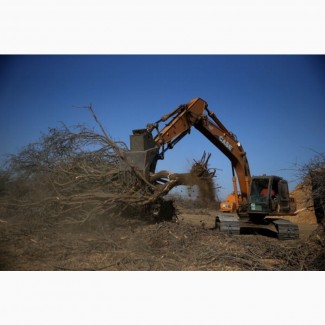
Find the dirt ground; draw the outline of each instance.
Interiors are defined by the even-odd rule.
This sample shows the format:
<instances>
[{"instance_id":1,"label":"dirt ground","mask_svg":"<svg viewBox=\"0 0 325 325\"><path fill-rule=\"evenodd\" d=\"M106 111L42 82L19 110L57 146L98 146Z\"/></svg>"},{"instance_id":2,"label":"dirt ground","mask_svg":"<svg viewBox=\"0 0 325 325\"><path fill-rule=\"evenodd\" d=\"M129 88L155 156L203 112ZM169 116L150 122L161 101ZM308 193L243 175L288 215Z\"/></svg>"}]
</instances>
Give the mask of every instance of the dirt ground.
<instances>
[{"instance_id":1,"label":"dirt ground","mask_svg":"<svg viewBox=\"0 0 325 325\"><path fill-rule=\"evenodd\" d=\"M323 234L317 234L317 223L299 223L301 234L299 240L283 241L260 234L254 234L230 236L219 233L214 229L215 210L186 208L177 206L177 221L148 222L134 218L110 216L95 218L83 224L68 224L63 220L41 220L34 218L24 218L16 216L7 217L2 214L0 218L0 270L7 270L126 270L269 270L324 270L325 243Z\"/></svg>"}]
</instances>

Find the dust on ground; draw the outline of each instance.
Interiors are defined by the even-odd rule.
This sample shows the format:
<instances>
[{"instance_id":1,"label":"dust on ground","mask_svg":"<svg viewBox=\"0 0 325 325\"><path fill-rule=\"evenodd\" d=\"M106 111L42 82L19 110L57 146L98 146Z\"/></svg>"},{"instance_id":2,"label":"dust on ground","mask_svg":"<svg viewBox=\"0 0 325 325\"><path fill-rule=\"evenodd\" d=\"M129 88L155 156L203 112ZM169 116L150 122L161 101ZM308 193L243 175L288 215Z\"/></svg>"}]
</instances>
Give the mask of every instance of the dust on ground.
<instances>
[{"instance_id":1,"label":"dust on ground","mask_svg":"<svg viewBox=\"0 0 325 325\"><path fill-rule=\"evenodd\" d=\"M61 220L43 220L28 218L28 220L17 216L6 217L2 215L0 219L0 270L146 270L305 270L325 270L324 259L325 253L324 249L325 245L323 233L314 234L314 229L309 229L307 235L293 241L281 241L277 239L257 234L230 236L219 233L212 227L215 210L205 208L189 209L178 207L178 218L174 221L151 222L134 218L111 216L96 218L83 224L66 224Z\"/></svg>"}]
</instances>

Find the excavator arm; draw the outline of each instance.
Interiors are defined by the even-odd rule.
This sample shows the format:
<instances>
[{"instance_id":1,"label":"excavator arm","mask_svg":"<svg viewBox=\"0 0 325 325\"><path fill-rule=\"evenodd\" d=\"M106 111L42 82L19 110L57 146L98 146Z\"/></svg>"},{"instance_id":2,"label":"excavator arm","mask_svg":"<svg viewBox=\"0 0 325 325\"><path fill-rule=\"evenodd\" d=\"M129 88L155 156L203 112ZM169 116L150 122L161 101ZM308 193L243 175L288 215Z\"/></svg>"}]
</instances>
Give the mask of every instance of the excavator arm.
<instances>
[{"instance_id":1,"label":"excavator arm","mask_svg":"<svg viewBox=\"0 0 325 325\"><path fill-rule=\"evenodd\" d=\"M152 124L147 124L147 131L151 133L156 129L157 133L153 140L160 149L159 158L163 159L165 151L174 147L175 144L191 131L192 125L217 147L231 162L233 174L234 191L238 199L235 172L236 173L242 197L243 203L247 203L249 192L251 175L245 151L239 141L237 141L236 136L225 127L212 111L209 110L207 102L200 98L194 98L188 103L178 107L170 113L164 116L158 121ZM159 123L168 121L170 121L159 131Z\"/></svg>"}]
</instances>

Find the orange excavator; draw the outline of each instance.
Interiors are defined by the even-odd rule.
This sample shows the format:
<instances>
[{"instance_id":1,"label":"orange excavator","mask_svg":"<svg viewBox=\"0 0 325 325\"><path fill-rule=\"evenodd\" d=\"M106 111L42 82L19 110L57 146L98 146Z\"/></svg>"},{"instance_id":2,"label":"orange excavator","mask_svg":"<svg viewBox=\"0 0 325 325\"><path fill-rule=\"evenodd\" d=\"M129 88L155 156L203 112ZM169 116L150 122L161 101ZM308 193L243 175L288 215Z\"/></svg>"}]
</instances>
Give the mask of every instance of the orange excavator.
<instances>
[{"instance_id":1,"label":"orange excavator","mask_svg":"<svg viewBox=\"0 0 325 325\"><path fill-rule=\"evenodd\" d=\"M166 151L173 148L183 137L190 133L192 126L196 129L215 145L231 162L232 173L233 191L221 205L216 217L216 227L223 232L238 234L244 229L253 227L266 228L277 233L278 237L284 239L294 239L299 237L297 225L284 219L283 216L293 215L294 205L289 195L288 185L287 181L277 176L251 176L247 155L241 144L233 133L229 131L208 107L208 103L200 98L194 98L190 102L179 106L156 122L148 125L145 129L134 130L130 138L131 145L130 150L127 154L133 165L149 179L150 172L154 174L158 159L163 159ZM159 131L159 127L161 122L165 122L165 126ZM239 186L238 191L237 182Z\"/></svg>"}]
</instances>

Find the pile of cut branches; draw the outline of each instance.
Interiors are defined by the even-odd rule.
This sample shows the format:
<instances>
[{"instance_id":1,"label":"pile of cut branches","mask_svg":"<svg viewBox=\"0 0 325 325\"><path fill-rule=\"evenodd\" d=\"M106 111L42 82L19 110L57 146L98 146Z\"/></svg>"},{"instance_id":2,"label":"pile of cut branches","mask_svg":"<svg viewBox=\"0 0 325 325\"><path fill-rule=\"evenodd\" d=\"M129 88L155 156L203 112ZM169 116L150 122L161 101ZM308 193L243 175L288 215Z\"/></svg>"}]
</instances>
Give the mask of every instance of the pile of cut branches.
<instances>
[{"instance_id":1,"label":"pile of cut branches","mask_svg":"<svg viewBox=\"0 0 325 325\"><path fill-rule=\"evenodd\" d=\"M193 185L193 178L200 179L214 178L214 174L208 171L208 159L205 159L205 154L199 162L195 162L195 167L190 174L177 174L167 171L151 174L148 180L129 162L125 153L128 149L125 143L112 140L103 127L91 107L88 107L101 131L98 133L82 124L71 129L64 125L57 128L50 128L48 134L42 136L39 142L30 144L17 154L10 157L8 161L8 169L5 173L10 175L4 193L1 198L1 205L9 209L16 209L29 207L35 211L42 212L48 216L68 216L69 222L83 222L94 216L111 213L121 214L125 211L145 214L162 202L161 198L177 185ZM128 185L120 179L120 167L121 162L128 165L136 182ZM186 180L192 179L190 183Z\"/></svg>"}]
</instances>

